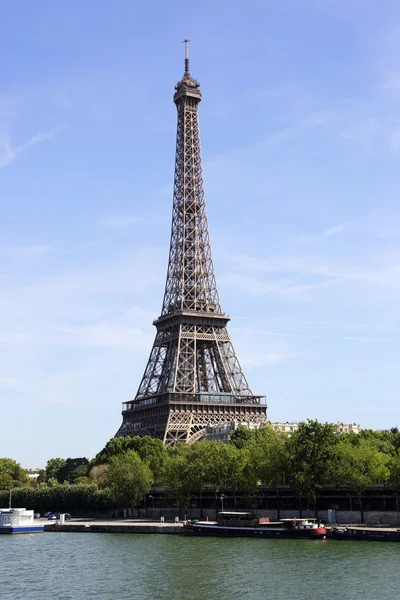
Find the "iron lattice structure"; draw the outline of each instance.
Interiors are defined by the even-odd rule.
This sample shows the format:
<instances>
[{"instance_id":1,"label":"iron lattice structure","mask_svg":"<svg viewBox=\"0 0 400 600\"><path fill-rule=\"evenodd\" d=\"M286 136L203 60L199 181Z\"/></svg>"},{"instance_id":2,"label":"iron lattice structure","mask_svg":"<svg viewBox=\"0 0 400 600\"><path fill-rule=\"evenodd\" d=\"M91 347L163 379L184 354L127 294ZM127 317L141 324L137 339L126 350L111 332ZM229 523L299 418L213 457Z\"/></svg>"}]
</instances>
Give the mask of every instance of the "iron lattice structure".
<instances>
[{"instance_id":1,"label":"iron lattice structure","mask_svg":"<svg viewBox=\"0 0 400 600\"><path fill-rule=\"evenodd\" d=\"M174 99L177 109L177 130L172 225L168 269L161 316L154 322L157 332L151 353L135 399L124 404L123 421L117 435L148 435L161 438L166 446L182 441L191 443L204 435L207 426L232 421L244 421L261 424L266 423L266 405L264 397L253 394L241 368L227 330L228 316L222 312L213 267L204 193L201 149L198 116L198 106L201 100L200 84L190 76L186 42L185 73L175 89Z\"/></svg>"}]
</instances>

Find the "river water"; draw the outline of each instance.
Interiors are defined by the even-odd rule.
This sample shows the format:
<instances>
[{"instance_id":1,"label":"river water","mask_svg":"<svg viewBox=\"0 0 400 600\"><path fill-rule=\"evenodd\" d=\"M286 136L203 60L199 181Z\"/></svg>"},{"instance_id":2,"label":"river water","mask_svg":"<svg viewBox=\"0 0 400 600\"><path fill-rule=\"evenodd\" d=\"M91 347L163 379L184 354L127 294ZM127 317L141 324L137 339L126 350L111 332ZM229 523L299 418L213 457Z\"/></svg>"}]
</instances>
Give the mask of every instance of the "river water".
<instances>
[{"instance_id":1,"label":"river water","mask_svg":"<svg viewBox=\"0 0 400 600\"><path fill-rule=\"evenodd\" d=\"M45 533L29 535L0 536L0 600L7 600L126 600L265 600L359 600L395 599L400 597L400 543L288 540L188 538L171 535L65 533Z\"/></svg>"}]
</instances>

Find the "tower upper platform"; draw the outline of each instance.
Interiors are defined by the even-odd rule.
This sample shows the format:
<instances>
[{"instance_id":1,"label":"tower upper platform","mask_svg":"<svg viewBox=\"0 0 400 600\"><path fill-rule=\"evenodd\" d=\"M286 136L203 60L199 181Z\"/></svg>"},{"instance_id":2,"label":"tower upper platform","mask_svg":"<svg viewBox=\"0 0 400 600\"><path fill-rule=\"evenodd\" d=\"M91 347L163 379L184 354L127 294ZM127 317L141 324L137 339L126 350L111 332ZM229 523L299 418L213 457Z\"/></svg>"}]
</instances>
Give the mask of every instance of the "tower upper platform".
<instances>
[{"instance_id":1,"label":"tower upper platform","mask_svg":"<svg viewBox=\"0 0 400 600\"><path fill-rule=\"evenodd\" d=\"M184 74L182 78L175 87L174 102L178 103L181 98L186 97L196 98L200 102L201 100L200 83L196 80L191 77L189 67L188 44L189 40L185 40L185 69Z\"/></svg>"}]
</instances>

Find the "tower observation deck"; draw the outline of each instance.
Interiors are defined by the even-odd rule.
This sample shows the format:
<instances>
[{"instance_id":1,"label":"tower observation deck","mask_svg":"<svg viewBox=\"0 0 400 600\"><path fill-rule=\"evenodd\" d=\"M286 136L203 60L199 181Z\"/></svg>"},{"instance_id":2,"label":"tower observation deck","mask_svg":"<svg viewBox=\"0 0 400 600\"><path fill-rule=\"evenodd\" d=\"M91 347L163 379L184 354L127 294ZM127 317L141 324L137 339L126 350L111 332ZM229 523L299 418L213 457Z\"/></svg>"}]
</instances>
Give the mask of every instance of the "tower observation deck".
<instances>
[{"instance_id":1,"label":"tower observation deck","mask_svg":"<svg viewBox=\"0 0 400 600\"><path fill-rule=\"evenodd\" d=\"M135 398L123 404L123 422L116 435L121 436L148 435L162 439L165 445L172 445L182 441L191 443L203 437L207 426L234 421L243 421L263 424L267 421L265 397L254 395L241 368L227 330L229 316L222 311L214 273L206 212L198 115L198 108L202 97L199 84L189 72L188 41L185 40L185 70L182 78L175 87L174 102L177 108L177 132L171 237L165 291L161 314L154 322L157 332L147 365Z\"/></svg>"}]
</instances>

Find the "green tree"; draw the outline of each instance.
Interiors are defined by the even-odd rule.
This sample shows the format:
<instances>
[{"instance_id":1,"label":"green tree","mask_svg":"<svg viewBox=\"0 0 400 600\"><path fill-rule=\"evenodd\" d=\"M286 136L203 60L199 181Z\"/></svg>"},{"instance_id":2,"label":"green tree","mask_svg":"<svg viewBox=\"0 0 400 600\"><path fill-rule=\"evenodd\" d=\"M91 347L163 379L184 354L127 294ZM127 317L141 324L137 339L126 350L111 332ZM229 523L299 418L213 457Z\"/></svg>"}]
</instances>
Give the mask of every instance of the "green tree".
<instances>
[{"instance_id":1,"label":"green tree","mask_svg":"<svg viewBox=\"0 0 400 600\"><path fill-rule=\"evenodd\" d=\"M190 450L190 446L182 443L175 446L168 447L161 475L161 482L167 489L167 493L173 497L178 505L180 512L180 517L182 517L183 509L188 506L190 499L190 494L193 490L191 488L191 480L187 471L188 467L187 456Z\"/></svg>"},{"instance_id":2,"label":"green tree","mask_svg":"<svg viewBox=\"0 0 400 600\"><path fill-rule=\"evenodd\" d=\"M37 484L39 484L39 485L46 482L47 478L46 477L46 473L45 469L40 469L39 472L38 476L36 480Z\"/></svg>"},{"instance_id":3,"label":"green tree","mask_svg":"<svg viewBox=\"0 0 400 600\"><path fill-rule=\"evenodd\" d=\"M358 434L353 434L351 438L353 445L357 445L360 441L365 440L375 446L377 450L391 456L395 456L400 447L400 436L392 430L376 431L368 429L362 431Z\"/></svg>"},{"instance_id":4,"label":"green tree","mask_svg":"<svg viewBox=\"0 0 400 600\"><path fill-rule=\"evenodd\" d=\"M14 481L10 475L8 474L3 474L1 475L0 476L0 490L8 490L8 491L14 488Z\"/></svg>"},{"instance_id":5,"label":"green tree","mask_svg":"<svg viewBox=\"0 0 400 600\"><path fill-rule=\"evenodd\" d=\"M397 521L399 521L399 509L400 487L400 453L399 450L393 458L392 456L389 467L390 469L390 478L389 478L392 488L393 492L395 495L396 501Z\"/></svg>"},{"instance_id":6,"label":"green tree","mask_svg":"<svg viewBox=\"0 0 400 600\"><path fill-rule=\"evenodd\" d=\"M100 487L106 487L107 481L107 473L110 467L106 464L99 465L95 465L90 471L88 477L90 482L95 484Z\"/></svg>"},{"instance_id":7,"label":"green tree","mask_svg":"<svg viewBox=\"0 0 400 600\"><path fill-rule=\"evenodd\" d=\"M157 482L160 478L167 455L166 450L161 440L153 438L149 436L137 436L131 437L128 436L124 437L116 437L109 440L104 448L98 453L93 461L91 461L89 471L92 466L109 463L111 457L118 455L123 454L128 450L133 450L137 452L141 458L148 464L154 475Z\"/></svg>"},{"instance_id":8,"label":"green tree","mask_svg":"<svg viewBox=\"0 0 400 600\"><path fill-rule=\"evenodd\" d=\"M255 438L255 434L257 430L251 430L244 425L240 424L237 428L230 436L230 443L234 445L236 448L241 449L245 447Z\"/></svg>"},{"instance_id":9,"label":"green tree","mask_svg":"<svg viewBox=\"0 0 400 600\"><path fill-rule=\"evenodd\" d=\"M348 486L358 498L360 507L361 521L364 522L364 513L362 501L362 494L368 486L376 483L388 481L390 475L390 471L388 467L390 460L390 456L378 450L374 442L367 439L360 439L358 443L354 445L344 436L341 436L337 449L336 482Z\"/></svg>"},{"instance_id":10,"label":"green tree","mask_svg":"<svg viewBox=\"0 0 400 600\"><path fill-rule=\"evenodd\" d=\"M0 475L8 475L11 477L15 484L23 485L27 483L27 477L25 472L22 468L19 463L12 459L8 458L0 458Z\"/></svg>"},{"instance_id":11,"label":"green tree","mask_svg":"<svg viewBox=\"0 0 400 600\"><path fill-rule=\"evenodd\" d=\"M52 488L46 486L33 488L25 487L13 488L12 501L14 506L23 506L41 513L48 511L67 512L76 515L85 514L83 515L92 516L99 513L109 512L115 508L115 503L113 500L109 489L100 489L94 485L57 485ZM0 506L8 506L9 491L0 491Z\"/></svg>"},{"instance_id":12,"label":"green tree","mask_svg":"<svg viewBox=\"0 0 400 600\"><path fill-rule=\"evenodd\" d=\"M240 450L233 445L220 442L204 440L197 442L190 446L184 446L169 450L164 472L164 481L176 499L181 509L188 504L190 493L198 493L200 498L200 509L202 513L202 496L205 490L214 490L217 507L218 503L217 498L220 493L225 490L233 491L240 490L253 491L257 486L254 472L250 467L249 453L245 450Z\"/></svg>"},{"instance_id":13,"label":"green tree","mask_svg":"<svg viewBox=\"0 0 400 600\"><path fill-rule=\"evenodd\" d=\"M64 468L66 464L66 460L61 458L52 458L47 461L45 472L46 471L46 480L54 479L61 482L64 480L59 479L58 473L59 474L60 469Z\"/></svg>"},{"instance_id":14,"label":"green tree","mask_svg":"<svg viewBox=\"0 0 400 600\"><path fill-rule=\"evenodd\" d=\"M280 504L279 487L285 483L285 478L289 468L288 453L286 447L286 439L282 434L277 432L270 427L266 427L257 431L257 435L251 440L248 446L248 450L250 454L250 460L255 472L257 479L262 483L275 489L277 501L277 518L280 519Z\"/></svg>"},{"instance_id":15,"label":"green tree","mask_svg":"<svg viewBox=\"0 0 400 600\"><path fill-rule=\"evenodd\" d=\"M64 464L59 467L56 473L56 477L59 482L62 483L65 481L72 484L74 483L76 479L86 476L88 467L89 461L86 457L80 457L76 458L67 458Z\"/></svg>"},{"instance_id":16,"label":"green tree","mask_svg":"<svg viewBox=\"0 0 400 600\"><path fill-rule=\"evenodd\" d=\"M323 485L332 479L335 468L337 436L332 425L327 423L323 424L315 420L308 420L307 423L300 423L299 427L287 441L286 446L288 455L289 479L291 486L295 489L300 501L300 512L301 510L301 498L306 497L314 502L315 512L317 518L316 499L316 493Z\"/></svg>"},{"instance_id":17,"label":"green tree","mask_svg":"<svg viewBox=\"0 0 400 600\"><path fill-rule=\"evenodd\" d=\"M109 461L109 468L106 475L107 484L111 491L112 496L120 507L136 507L140 517L139 507L142 500L152 487L154 480L153 474L149 467L134 450L128 450L127 452L111 457Z\"/></svg>"}]
</instances>

